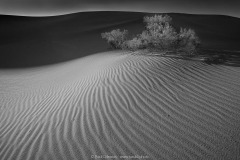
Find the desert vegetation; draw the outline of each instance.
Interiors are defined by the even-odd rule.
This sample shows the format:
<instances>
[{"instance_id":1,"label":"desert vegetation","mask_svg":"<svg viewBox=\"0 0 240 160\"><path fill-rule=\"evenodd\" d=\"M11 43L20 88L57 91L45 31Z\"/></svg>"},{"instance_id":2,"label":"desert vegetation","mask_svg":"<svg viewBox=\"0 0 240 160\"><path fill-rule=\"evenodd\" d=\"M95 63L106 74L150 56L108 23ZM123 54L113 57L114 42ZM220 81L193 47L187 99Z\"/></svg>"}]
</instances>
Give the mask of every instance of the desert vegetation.
<instances>
[{"instance_id":1,"label":"desert vegetation","mask_svg":"<svg viewBox=\"0 0 240 160\"><path fill-rule=\"evenodd\" d=\"M101 34L102 38L106 39L109 45L114 49L118 49L122 48L123 44L127 39L128 31L126 30L121 31L120 29L115 29L117 30L113 30L110 32L106 32Z\"/></svg>"},{"instance_id":2,"label":"desert vegetation","mask_svg":"<svg viewBox=\"0 0 240 160\"><path fill-rule=\"evenodd\" d=\"M128 35L128 31L126 30L121 31L120 29L113 30L109 32L101 33L102 38L106 39L109 45L114 49L118 49L129 50L134 51L143 49L153 51L151 50L158 51L170 52L183 53L189 55L193 55L197 53L197 50L200 44L200 40L193 29L181 28L177 31L172 25L172 18L167 15L157 15L153 16L148 16L144 17L143 21L146 25L145 24L145 29L142 33L137 35L130 39Z\"/></svg>"}]
</instances>

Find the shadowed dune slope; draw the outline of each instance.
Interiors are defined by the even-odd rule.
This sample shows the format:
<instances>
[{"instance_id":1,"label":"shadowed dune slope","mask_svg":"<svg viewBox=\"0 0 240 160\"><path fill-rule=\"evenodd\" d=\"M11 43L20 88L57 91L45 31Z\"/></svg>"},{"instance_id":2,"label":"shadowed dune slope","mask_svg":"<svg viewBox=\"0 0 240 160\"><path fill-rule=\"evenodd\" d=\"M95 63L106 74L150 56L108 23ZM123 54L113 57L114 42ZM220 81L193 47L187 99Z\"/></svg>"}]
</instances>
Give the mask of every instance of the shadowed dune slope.
<instances>
[{"instance_id":1,"label":"shadowed dune slope","mask_svg":"<svg viewBox=\"0 0 240 160\"><path fill-rule=\"evenodd\" d=\"M0 16L0 68L13 68L37 66L62 62L73 59L108 50L108 47L105 41L101 39L100 32L109 31L115 28L127 29L134 34L139 33L144 29L143 18L144 16L153 14L147 13L121 12L83 12L73 14L51 17L28 17L8 16L4 15ZM226 16L204 15L192 15L186 14L168 13L173 18L174 24L177 28L181 27L189 27L195 29L202 41L203 46L211 49L240 50L239 42L240 44L240 19Z\"/></svg>"},{"instance_id":2,"label":"shadowed dune slope","mask_svg":"<svg viewBox=\"0 0 240 160\"><path fill-rule=\"evenodd\" d=\"M79 13L60 16L52 17L44 17L40 18L34 17L1 16L0 17L0 33L1 37L0 44L0 67L5 68L12 68L37 66L61 62L85 56L107 50L109 45L101 38L101 32L115 28L126 28L134 30L139 27L135 23L139 24L144 14L140 13L107 12L82 12L84 13Z\"/></svg>"},{"instance_id":3,"label":"shadowed dune slope","mask_svg":"<svg viewBox=\"0 0 240 160\"><path fill-rule=\"evenodd\" d=\"M8 70L0 70L0 156L2 160L12 160L55 159L59 160L86 159L91 159L91 155L101 155L118 156L131 156L138 155L150 159L215 159L236 160L240 158L240 68L220 65L209 65L199 62L153 56L138 56L107 52L81 58L73 61L42 67L28 69Z\"/></svg>"}]
</instances>

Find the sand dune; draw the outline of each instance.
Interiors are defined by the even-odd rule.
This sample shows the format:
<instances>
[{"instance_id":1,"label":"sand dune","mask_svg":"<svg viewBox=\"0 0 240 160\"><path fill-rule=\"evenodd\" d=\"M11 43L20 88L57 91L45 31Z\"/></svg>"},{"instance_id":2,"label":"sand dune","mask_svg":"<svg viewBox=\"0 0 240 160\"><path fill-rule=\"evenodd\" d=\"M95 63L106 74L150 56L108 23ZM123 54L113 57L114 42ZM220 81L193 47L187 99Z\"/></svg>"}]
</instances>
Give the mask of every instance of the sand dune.
<instances>
[{"instance_id":1,"label":"sand dune","mask_svg":"<svg viewBox=\"0 0 240 160\"><path fill-rule=\"evenodd\" d=\"M204 63L177 59L166 58L155 56L147 56L123 54L119 52L107 52L60 64L28 69L8 70L0 70L0 156L2 160L19 159L23 160L44 159L69 159L91 159L92 155L99 155L117 156L108 159L124 159L119 156L146 156L141 159L240 159L240 153L240 68L220 65L208 65Z\"/></svg>"}]
</instances>

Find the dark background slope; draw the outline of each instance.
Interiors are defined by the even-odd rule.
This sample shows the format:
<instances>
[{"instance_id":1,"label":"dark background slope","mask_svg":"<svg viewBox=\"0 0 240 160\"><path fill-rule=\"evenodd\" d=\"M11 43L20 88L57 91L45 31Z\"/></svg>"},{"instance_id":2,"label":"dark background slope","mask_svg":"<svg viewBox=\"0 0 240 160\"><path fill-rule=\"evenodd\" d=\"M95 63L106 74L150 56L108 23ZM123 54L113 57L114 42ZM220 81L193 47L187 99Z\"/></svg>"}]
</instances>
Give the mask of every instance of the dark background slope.
<instances>
[{"instance_id":1,"label":"dark background slope","mask_svg":"<svg viewBox=\"0 0 240 160\"><path fill-rule=\"evenodd\" d=\"M108 45L101 37L101 32L108 31L115 28L128 29L130 33L135 34L140 33L144 28L143 17L147 15L153 15L147 13L125 12L81 12L83 13L78 13L60 16L46 17L39 18L35 17L30 17L8 16L4 15L0 16L0 68L7 68L30 67L51 64L69 60L108 50ZM168 13L173 19L173 25L178 28L183 27L192 28L196 31L202 42L202 47L206 48L224 50L240 50L240 19L228 16L212 15L194 15L186 14Z\"/></svg>"}]
</instances>

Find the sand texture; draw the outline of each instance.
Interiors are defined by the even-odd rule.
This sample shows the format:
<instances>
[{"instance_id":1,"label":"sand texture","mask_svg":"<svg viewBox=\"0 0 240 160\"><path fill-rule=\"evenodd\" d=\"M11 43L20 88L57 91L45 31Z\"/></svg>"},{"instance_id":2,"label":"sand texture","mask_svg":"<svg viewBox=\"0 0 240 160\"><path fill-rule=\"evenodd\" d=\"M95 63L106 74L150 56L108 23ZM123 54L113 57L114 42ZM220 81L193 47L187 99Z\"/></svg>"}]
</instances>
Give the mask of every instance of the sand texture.
<instances>
[{"instance_id":1,"label":"sand texture","mask_svg":"<svg viewBox=\"0 0 240 160\"><path fill-rule=\"evenodd\" d=\"M145 156L145 159L175 159L192 160L197 159L236 160L240 158L240 68L221 65L211 65L201 62L152 56L131 55L118 52L107 52L93 55L67 62L48 66L25 69L0 69L0 154L1 160L62 160L90 160L92 155L100 155L117 156L110 159L124 159L119 156Z\"/></svg>"}]
</instances>

